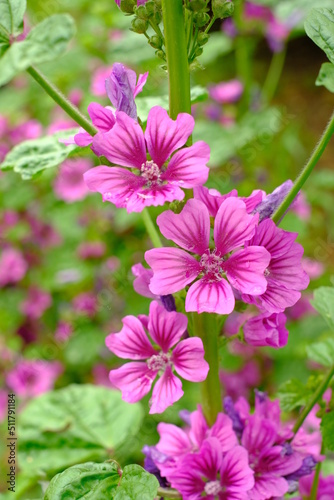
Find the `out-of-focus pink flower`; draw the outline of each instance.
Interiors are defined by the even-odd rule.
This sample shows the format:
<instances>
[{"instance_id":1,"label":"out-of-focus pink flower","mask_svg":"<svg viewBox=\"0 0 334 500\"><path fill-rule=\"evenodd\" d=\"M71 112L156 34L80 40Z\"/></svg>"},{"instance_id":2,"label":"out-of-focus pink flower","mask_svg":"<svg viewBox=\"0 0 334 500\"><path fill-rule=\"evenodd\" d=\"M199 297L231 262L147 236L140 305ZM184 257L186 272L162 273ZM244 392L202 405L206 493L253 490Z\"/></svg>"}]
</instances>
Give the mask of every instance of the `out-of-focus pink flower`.
<instances>
[{"instance_id":1,"label":"out-of-focus pink flower","mask_svg":"<svg viewBox=\"0 0 334 500\"><path fill-rule=\"evenodd\" d=\"M3 287L9 284L14 284L23 279L28 269L28 266L21 252L13 248L5 248L2 252L0 258L0 287Z\"/></svg>"},{"instance_id":2,"label":"out-of-focus pink flower","mask_svg":"<svg viewBox=\"0 0 334 500\"><path fill-rule=\"evenodd\" d=\"M302 260L302 266L306 273L307 273L311 280L316 279L323 275L323 274L325 270L323 263L320 262L316 260L311 259L305 256Z\"/></svg>"},{"instance_id":3,"label":"out-of-focus pink flower","mask_svg":"<svg viewBox=\"0 0 334 500\"><path fill-rule=\"evenodd\" d=\"M263 294L267 287L264 272L270 261L270 254L264 247L257 244L242 248L246 242L253 237L258 221L258 215L252 216L247 213L246 203L238 198L231 197L224 200L218 209L214 224L214 247L210 246L210 212L202 201L194 199L188 200L180 215L169 210L162 213L156 220L162 234L182 248L157 248L145 252L145 259L154 272L150 284L151 293L162 295L172 294L184 289L186 285L193 283L186 294L185 311L212 312L220 314L231 314L235 305L235 297L232 287L242 293L249 293L255 296ZM188 252L201 256L199 260Z\"/></svg>"},{"instance_id":4,"label":"out-of-focus pink flower","mask_svg":"<svg viewBox=\"0 0 334 500\"><path fill-rule=\"evenodd\" d=\"M110 388L117 388L112 385L112 384L109 378L109 373L110 371L105 365L101 364L97 364L93 367L92 372L94 380L94 384L99 385L101 385Z\"/></svg>"},{"instance_id":5,"label":"out-of-focus pink flower","mask_svg":"<svg viewBox=\"0 0 334 500\"><path fill-rule=\"evenodd\" d=\"M68 97L71 103L72 102L75 106L79 106L81 101L82 101L84 94L82 90L78 88L76 88L71 90Z\"/></svg>"},{"instance_id":6,"label":"out-of-focus pink flower","mask_svg":"<svg viewBox=\"0 0 334 500\"><path fill-rule=\"evenodd\" d=\"M243 326L244 338L247 343L254 346L268 346L276 348L283 348L287 343L289 333L285 326L287 318L283 313L264 313L249 319Z\"/></svg>"},{"instance_id":7,"label":"out-of-focus pink flower","mask_svg":"<svg viewBox=\"0 0 334 500\"><path fill-rule=\"evenodd\" d=\"M10 139L14 145L26 140L35 139L41 136L43 131L42 126L37 120L32 119L12 128L9 134Z\"/></svg>"},{"instance_id":8,"label":"out-of-focus pink flower","mask_svg":"<svg viewBox=\"0 0 334 500\"><path fill-rule=\"evenodd\" d=\"M90 317L92 317L96 314L97 310L97 301L96 297L92 293L86 292L85 292L76 296L73 301L73 307L76 312L85 314Z\"/></svg>"},{"instance_id":9,"label":"out-of-focus pink flower","mask_svg":"<svg viewBox=\"0 0 334 500\"><path fill-rule=\"evenodd\" d=\"M199 141L189 147L176 151L185 144L194 127L194 119L187 113L180 113L175 121L171 119L163 108L155 106L149 112L145 134L136 121L123 112L118 112L116 124L108 133L94 135L92 150L99 156L104 156L111 162L119 166L112 167L106 166L95 167L84 175L85 180L90 190L101 193L104 201L108 201L119 207L126 207L128 212L140 212L147 206L158 206L176 200L182 200L185 195L181 188L189 189L205 183L207 179L209 170L206 165L210 156L210 148L205 142ZM147 160L147 149L152 159ZM136 169L136 174L128 169Z\"/></svg>"},{"instance_id":10,"label":"out-of-focus pink flower","mask_svg":"<svg viewBox=\"0 0 334 500\"><path fill-rule=\"evenodd\" d=\"M106 94L105 82L108 77L110 76L112 69L112 67L100 67L94 72L93 76L90 89L92 94L96 96L105 96Z\"/></svg>"},{"instance_id":11,"label":"out-of-focus pink flower","mask_svg":"<svg viewBox=\"0 0 334 500\"><path fill-rule=\"evenodd\" d=\"M57 197L69 203L84 199L88 195L89 191L84 181L83 175L92 165L89 159L80 158L76 159L69 159L62 163L54 183L54 189Z\"/></svg>"},{"instance_id":12,"label":"out-of-focus pink flower","mask_svg":"<svg viewBox=\"0 0 334 500\"><path fill-rule=\"evenodd\" d=\"M45 310L49 308L52 302L52 299L50 294L36 287L32 287L28 290L28 294L26 298L22 303L20 307L22 313L28 317L32 319L36 319L40 318L43 314Z\"/></svg>"},{"instance_id":13,"label":"out-of-focus pink flower","mask_svg":"<svg viewBox=\"0 0 334 500\"><path fill-rule=\"evenodd\" d=\"M123 329L118 333L109 335L106 340L107 347L120 358L135 360L109 372L112 384L122 391L122 399L131 403L137 402L145 396L150 390L154 380L159 376L152 393L150 413L161 413L169 406L180 399L183 395L181 379L174 375L173 370L184 379L199 382L205 380L209 367L204 358L204 352L202 340L196 337L180 340L187 327L187 317L181 313L173 312L167 312L165 308L155 301L151 303L149 317L143 316L139 318L132 316L126 316L123 320ZM159 348L154 348L145 330L144 324L154 342Z\"/></svg>"},{"instance_id":14,"label":"out-of-focus pink flower","mask_svg":"<svg viewBox=\"0 0 334 500\"><path fill-rule=\"evenodd\" d=\"M312 294L303 294L296 304L289 308L285 311L288 317L289 318L295 321L301 318L311 314L315 314L316 312L312 305L311 306L310 299L314 298Z\"/></svg>"},{"instance_id":15,"label":"out-of-focus pink flower","mask_svg":"<svg viewBox=\"0 0 334 500\"><path fill-rule=\"evenodd\" d=\"M78 250L78 255L81 259L85 260L86 259L99 259L103 257L106 251L106 246L104 242L100 241L93 241L89 242L84 242L79 245Z\"/></svg>"},{"instance_id":16,"label":"out-of-focus pink flower","mask_svg":"<svg viewBox=\"0 0 334 500\"><path fill-rule=\"evenodd\" d=\"M8 403L8 395L6 390L0 389L0 424L5 419L7 415Z\"/></svg>"},{"instance_id":17,"label":"out-of-focus pink flower","mask_svg":"<svg viewBox=\"0 0 334 500\"><path fill-rule=\"evenodd\" d=\"M106 266L109 271L113 272L117 271L120 267L121 266L121 262L119 258L115 256L111 256L113 257L109 257L106 262Z\"/></svg>"},{"instance_id":18,"label":"out-of-focus pink flower","mask_svg":"<svg viewBox=\"0 0 334 500\"><path fill-rule=\"evenodd\" d=\"M36 218L34 215L28 214L27 219L32 231L32 233L29 239L32 243L42 248L46 248L55 246L59 245L62 241L60 234L56 231L54 227Z\"/></svg>"},{"instance_id":19,"label":"out-of-focus pink flower","mask_svg":"<svg viewBox=\"0 0 334 500\"><path fill-rule=\"evenodd\" d=\"M320 474L316 499L319 500L332 500L333 496L334 488L334 475L330 475L326 477ZM301 478L299 482L299 491L302 496L295 499L296 500L302 500L310 497L311 492L314 479L314 473L309 475Z\"/></svg>"},{"instance_id":20,"label":"out-of-focus pink flower","mask_svg":"<svg viewBox=\"0 0 334 500\"><path fill-rule=\"evenodd\" d=\"M307 200L305 194L301 191L291 206L291 210L297 214L300 219L308 221L311 215L311 206Z\"/></svg>"},{"instance_id":21,"label":"out-of-focus pink flower","mask_svg":"<svg viewBox=\"0 0 334 500\"><path fill-rule=\"evenodd\" d=\"M121 40L124 38L125 34L123 30L113 29L109 34L109 40L113 41L111 42L116 42Z\"/></svg>"},{"instance_id":22,"label":"out-of-focus pink flower","mask_svg":"<svg viewBox=\"0 0 334 500\"><path fill-rule=\"evenodd\" d=\"M51 135L57 132L65 130L68 130L76 127L76 123L66 119L57 119L49 126L47 131L49 135Z\"/></svg>"},{"instance_id":23,"label":"out-of-focus pink flower","mask_svg":"<svg viewBox=\"0 0 334 500\"><path fill-rule=\"evenodd\" d=\"M224 393L229 395L234 400L242 396L248 399L251 391L259 385L261 380L259 366L253 361L249 361L243 366L241 370L232 372L226 371L221 370L219 375L222 385L224 389Z\"/></svg>"},{"instance_id":24,"label":"out-of-focus pink flower","mask_svg":"<svg viewBox=\"0 0 334 500\"><path fill-rule=\"evenodd\" d=\"M212 99L213 99L220 104L224 104L233 103L239 100L243 92L243 84L238 80L234 79L229 81L223 82L209 88L209 93Z\"/></svg>"},{"instance_id":25,"label":"out-of-focus pink flower","mask_svg":"<svg viewBox=\"0 0 334 500\"><path fill-rule=\"evenodd\" d=\"M20 360L17 364L6 376L6 382L9 388L20 397L25 398L29 398L37 396L52 389L56 380L62 372L64 370L60 362L49 362L42 360Z\"/></svg>"},{"instance_id":26,"label":"out-of-focus pink flower","mask_svg":"<svg viewBox=\"0 0 334 500\"><path fill-rule=\"evenodd\" d=\"M56 341L61 342L66 342L71 336L73 332L73 326L69 323L64 321L60 321L57 326L55 333L55 337Z\"/></svg>"}]
</instances>

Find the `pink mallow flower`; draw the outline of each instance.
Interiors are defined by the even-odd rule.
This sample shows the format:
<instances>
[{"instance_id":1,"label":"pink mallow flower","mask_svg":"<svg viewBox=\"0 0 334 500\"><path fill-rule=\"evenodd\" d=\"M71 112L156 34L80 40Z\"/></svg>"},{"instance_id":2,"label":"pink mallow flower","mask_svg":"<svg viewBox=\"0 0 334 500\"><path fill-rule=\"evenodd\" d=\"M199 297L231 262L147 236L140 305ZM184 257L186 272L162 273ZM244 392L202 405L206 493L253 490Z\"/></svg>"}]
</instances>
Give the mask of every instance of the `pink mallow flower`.
<instances>
[{"instance_id":1,"label":"pink mallow flower","mask_svg":"<svg viewBox=\"0 0 334 500\"><path fill-rule=\"evenodd\" d=\"M171 479L171 485L181 493L183 500L200 500L203 498L225 500L244 500L248 498L247 494L254 485L254 474L248 463L248 455L246 450L240 446L237 446L223 454L221 448L219 441L215 438L208 438L204 442L198 454L189 455L184 458L183 466L178 468L178 470Z\"/></svg>"},{"instance_id":2,"label":"pink mallow flower","mask_svg":"<svg viewBox=\"0 0 334 500\"><path fill-rule=\"evenodd\" d=\"M63 162L54 183L54 190L57 197L65 202L70 203L84 199L89 192L89 190L84 182L83 175L92 165L89 159L79 158L77 159L69 159Z\"/></svg>"},{"instance_id":3,"label":"pink mallow flower","mask_svg":"<svg viewBox=\"0 0 334 500\"><path fill-rule=\"evenodd\" d=\"M320 476L318 486L316 500L333 500L334 484L334 475L330 475L325 478L321 473ZM301 498L299 497L294 500L301 500L305 499L310 498L312 487L314 480L314 472L312 474L302 477L299 482L299 490L301 494Z\"/></svg>"},{"instance_id":4,"label":"pink mallow flower","mask_svg":"<svg viewBox=\"0 0 334 500\"><path fill-rule=\"evenodd\" d=\"M73 301L73 307L76 312L79 313L87 315L88 317L92 317L96 314L97 310L97 299L94 294L87 292L83 292L75 297Z\"/></svg>"},{"instance_id":5,"label":"pink mallow flower","mask_svg":"<svg viewBox=\"0 0 334 500\"><path fill-rule=\"evenodd\" d=\"M239 100L243 92L243 84L237 79L223 82L211 87L209 90L210 97L220 104L224 104L233 103Z\"/></svg>"},{"instance_id":6,"label":"pink mallow flower","mask_svg":"<svg viewBox=\"0 0 334 500\"><path fill-rule=\"evenodd\" d=\"M293 306L297 302L301 296L300 290L305 289L309 283L309 278L302 266L303 247L294 241L298 235L297 233L291 233L277 227L271 219L266 219L257 226L254 236L247 243L247 245L259 245L267 249L271 256L271 259L265 274L267 282L267 287L264 293L257 296L258 297L244 295L242 297L245 302L257 304L260 309L269 312L282 312L285 308Z\"/></svg>"},{"instance_id":7,"label":"pink mallow flower","mask_svg":"<svg viewBox=\"0 0 334 500\"><path fill-rule=\"evenodd\" d=\"M0 263L0 287L3 287L9 284L14 284L22 280L26 273L28 269L28 265L20 251L13 248L6 248L1 252Z\"/></svg>"},{"instance_id":8,"label":"pink mallow flower","mask_svg":"<svg viewBox=\"0 0 334 500\"><path fill-rule=\"evenodd\" d=\"M143 398L150 390L154 380L159 374L159 378L154 387L152 395L150 413L161 413L169 406L180 399L183 395L182 384L179 378L174 375L173 369L182 377L193 382L205 381L209 368L208 364L204 359L204 352L202 340L196 337L180 341L187 327L187 317L181 313L173 312L168 312L161 306L157 302L153 301L150 306L149 317L143 316L139 319L133 316L126 316L123 320L123 329L118 333L109 335L106 340L107 347L120 358L135 360L110 372L110 380L113 385L122 391L122 399L130 403L136 402ZM145 328L148 332L155 345L152 344Z\"/></svg>"},{"instance_id":9,"label":"pink mallow flower","mask_svg":"<svg viewBox=\"0 0 334 500\"><path fill-rule=\"evenodd\" d=\"M7 374L6 381L9 388L20 397L25 398L35 397L52 389L56 380L63 370L62 365L58 362L49 362L42 360L22 360Z\"/></svg>"},{"instance_id":10,"label":"pink mallow flower","mask_svg":"<svg viewBox=\"0 0 334 500\"><path fill-rule=\"evenodd\" d=\"M128 212L140 212L147 206L156 206L176 200L182 200L185 195L181 188L190 189L206 182L209 170L206 165L209 160L210 148L205 142L199 141L191 146L174 152L185 144L194 127L194 119L187 113L180 113L175 121L171 119L163 108L157 106L150 109L145 133L136 121L123 112L118 112L115 126L108 133L98 134L94 137L92 150L98 155L102 155L119 167L99 166L88 171L84 176L85 181L90 190L100 192L104 201L109 201L118 207L126 207ZM147 150L151 158L147 160ZM135 173L127 169L135 169Z\"/></svg>"},{"instance_id":11,"label":"pink mallow flower","mask_svg":"<svg viewBox=\"0 0 334 500\"><path fill-rule=\"evenodd\" d=\"M284 313L264 313L250 319L243 325L244 339L247 343L254 346L268 346L276 348L284 347L287 343L288 339L288 331L285 326L287 318Z\"/></svg>"},{"instance_id":12,"label":"pink mallow flower","mask_svg":"<svg viewBox=\"0 0 334 500\"><path fill-rule=\"evenodd\" d=\"M270 261L270 254L263 246L250 245L246 248L241 247L253 237L258 221L258 214L254 216L247 214L246 204L242 200L232 197L224 200L218 210L214 224L214 249L210 242L210 213L203 202L192 199L188 201L180 214L174 214L170 209L156 219L161 232L167 238L174 242L182 248L158 248L147 251L145 255L146 260L153 270L153 277L150 283L150 290L157 295L171 294L179 291L199 277L188 289L185 305L185 311L210 312L227 315L233 311L235 304L233 287L240 292L256 296L264 294L267 286L264 273ZM199 258L189 254L196 254Z\"/></svg>"},{"instance_id":13,"label":"pink mallow flower","mask_svg":"<svg viewBox=\"0 0 334 500\"><path fill-rule=\"evenodd\" d=\"M26 298L22 303L20 307L22 313L28 317L32 319L36 319L40 318L43 314L51 305L52 299L50 294L36 287L31 287Z\"/></svg>"}]
</instances>

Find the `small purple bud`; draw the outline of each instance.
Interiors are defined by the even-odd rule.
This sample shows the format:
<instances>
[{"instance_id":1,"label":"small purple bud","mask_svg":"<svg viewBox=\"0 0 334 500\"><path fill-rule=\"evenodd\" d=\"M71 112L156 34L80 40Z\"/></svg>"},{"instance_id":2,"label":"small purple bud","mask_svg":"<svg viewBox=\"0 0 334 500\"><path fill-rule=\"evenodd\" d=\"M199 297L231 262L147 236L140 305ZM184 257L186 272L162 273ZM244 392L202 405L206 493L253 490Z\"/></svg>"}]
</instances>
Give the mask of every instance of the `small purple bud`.
<instances>
[{"instance_id":1,"label":"small purple bud","mask_svg":"<svg viewBox=\"0 0 334 500\"><path fill-rule=\"evenodd\" d=\"M272 193L265 197L265 198L255 209L252 213L260 213L260 219L259 217L260 222L266 219L271 217L282 202L293 186L293 182L290 180L288 180L276 188Z\"/></svg>"},{"instance_id":2,"label":"small purple bud","mask_svg":"<svg viewBox=\"0 0 334 500\"><path fill-rule=\"evenodd\" d=\"M190 412L187 410L181 410L179 413L180 418L188 425L191 426L191 412Z\"/></svg>"},{"instance_id":3,"label":"small purple bud","mask_svg":"<svg viewBox=\"0 0 334 500\"><path fill-rule=\"evenodd\" d=\"M230 396L226 396L223 401L224 409L225 413L229 416L232 421L233 429L236 434L239 438L241 438L244 428L244 424L243 424L239 414L235 409L233 401L231 397Z\"/></svg>"},{"instance_id":4,"label":"small purple bud","mask_svg":"<svg viewBox=\"0 0 334 500\"><path fill-rule=\"evenodd\" d=\"M175 299L174 299L173 295L162 295L164 296L160 296L160 301L161 299L162 304L168 312L171 312L176 311Z\"/></svg>"},{"instance_id":5,"label":"small purple bud","mask_svg":"<svg viewBox=\"0 0 334 500\"><path fill-rule=\"evenodd\" d=\"M145 445L142 450L142 452L145 456L144 462L144 466L145 470L154 475L158 480L161 487L167 487L168 485L166 478L162 477L159 470L154 461L156 456L161 454L159 454L158 450L156 450L155 446L151 446ZM163 456L164 460L167 457Z\"/></svg>"},{"instance_id":6,"label":"small purple bud","mask_svg":"<svg viewBox=\"0 0 334 500\"><path fill-rule=\"evenodd\" d=\"M112 68L112 71L110 75L106 80L105 85L107 94L111 102L116 109L124 112L133 119L137 119L137 111L134 98L134 92L136 84L136 74L120 63L115 63Z\"/></svg>"},{"instance_id":7,"label":"small purple bud","mask_svg":"<svg viewBox=\"0 0 334 500\"><path fill-rule=\"evenodd\" d=\"M303 459L302 466L296 471L284 477L288 482L292 481L290 482L298 481L301 477L306 476L312 473L317 464L317 463L311 455L310 455Z\"/></svg>"}]
</instances>

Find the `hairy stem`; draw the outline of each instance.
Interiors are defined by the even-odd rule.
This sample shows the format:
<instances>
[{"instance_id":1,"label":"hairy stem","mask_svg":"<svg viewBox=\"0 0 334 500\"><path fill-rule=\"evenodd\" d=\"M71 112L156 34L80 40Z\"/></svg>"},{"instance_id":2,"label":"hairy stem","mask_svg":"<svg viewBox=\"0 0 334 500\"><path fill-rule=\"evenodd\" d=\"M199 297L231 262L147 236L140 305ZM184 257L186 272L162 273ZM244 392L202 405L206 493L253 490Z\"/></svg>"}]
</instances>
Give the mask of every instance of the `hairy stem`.
<instances>
[{"instance_id":1,"label":"hairy stem","mask_svg":"<svg viewBox=\"0 0 334 500\"><path fill-rule=\"evenodd\" d=\"M310 158L305 166L295 181L293 186L288 194L276 211L272 216L272 220L276 223L278 223L288 209L295 198L298 194L321 157L326 147L334 132L334 113L333 113L327 126L324 131L322 136L319 142L315 148Z\"/></svg>"},{"instance_id":2,"label":"hairy stem","mask_svg":"<svg viewBox=\"0 0 334 500\"><path fill-rule=\"evenodd\" d=\"M158 232L152 220L147 207L142 211L142 218L146 228L148 234L154 246L154 247L158 248L163 246Z\"/></svg>"},{"instance_id":3,"label":"hairy stem","mask_svg":"<svg viewBox=\"0 0 334 500\"><path fill-rule=\"evenodd\" d=\"M164 32L169 82L169 110L171 119L176 119L177 115L182 112L191 113L190 88L190 79L184 21L183 10L183 0L162 0Z\"/></svg>"},{"instance_id":4,"label":"hairy stem","mask_svg":"<svg viewBox=\"0 0 334 500\"><path fill-rule=\"evenodd\" d=\"M73 105L59 89L41 72L35 67L32 66L27 69L27 71L32 77L63 110L79 125L86 131L91 135L95 135L97 131L90 121L81 113L77 107Z\"/></svg>"},{"instance_id":5,"label":"hairy stem","mask_svg":"<svg viewBox=\"0 0 334 500\"><path fill-rule=\"evenodd\" d=\"M168 498L177 499L181 499L180 493L176 490L168 488L164 488L160 487L159 489L158 487L158 497Z\"/></svg>"},{"instance_id":6,"label":"hairy stem","mask_svg":"<svg viewBox=\"0 0 334 500\"><path fill-rule=\"evenodd\" d=\"M218 340L218 329L217 318L215 314L205 313L197 314L193 313L193 334L201 338L202 339L205 353L205 359L208 363L210 367L208 375L205 381L201 383L201 399L203 412L206 418L208 425L212 426L215 423L218 413L222 411L222 405L221 390L219 376Z\"/></svg>"},{"instance_id":7,"label":"hairy stem","mask_svg":"<svg viewBox=\"0 0 334 500\"><path fill-rule=\"evenodd\" d=\"M331 380L334 375L334 365L325 377L323 381L315 392L313 396L304 408L300 414L293 428L293 433L296 434L313 408L320 399L326 390Z\"/></svg>"}]
</instances>

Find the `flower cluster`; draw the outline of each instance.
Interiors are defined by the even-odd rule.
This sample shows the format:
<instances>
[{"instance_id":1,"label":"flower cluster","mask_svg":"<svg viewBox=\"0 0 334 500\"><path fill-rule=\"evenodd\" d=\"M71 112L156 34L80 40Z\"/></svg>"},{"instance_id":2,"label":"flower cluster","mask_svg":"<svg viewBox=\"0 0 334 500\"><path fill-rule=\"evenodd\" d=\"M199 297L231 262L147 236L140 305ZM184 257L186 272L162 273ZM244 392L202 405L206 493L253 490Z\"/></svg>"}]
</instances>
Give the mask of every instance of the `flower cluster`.
<instances>
[{"instance_id":1,"label":"flower cluster","mask_svg":"<svg viewBox=\"0 0 334 500\"><path fill-rule=\"evenodd\" d=\"M282 496L288 492L296 491L299 479L312 473L320 454L321 439L319 433L315 433L317 441L315 447L311 447L310 443L314 442L314 437L302 431L303 439L299 438L299 433L293 438L290 424L281 423L280 410L278 401L271 402L265 394L257 392L254 413L250 412L249 404L241 397L235 405L230 398L225 398L225 413L219 413L216 422L209 428L200 407L192 413L180 412L187 425L186 429L182 429L173 424L159 423L158 428L160 439L155 447L145 446L143 450L146 456L145 466L150 472L155 473L162 485L170 485L180 492L184 500L199 500L203 498L226 500L266 500Z\"/></svg>"}]
</instances>

